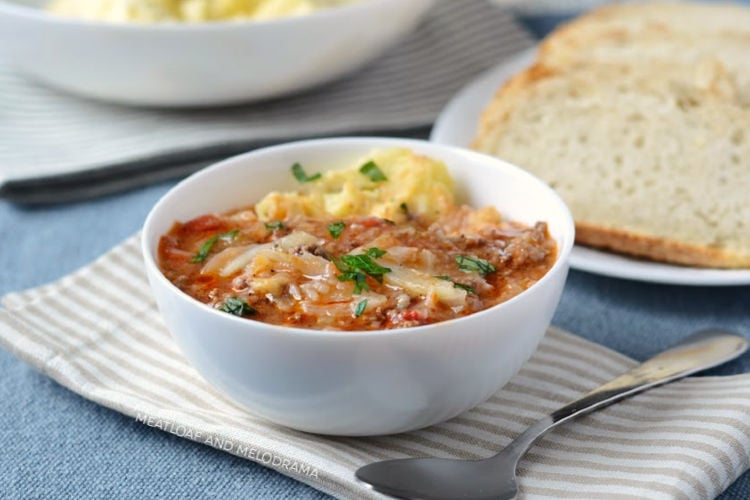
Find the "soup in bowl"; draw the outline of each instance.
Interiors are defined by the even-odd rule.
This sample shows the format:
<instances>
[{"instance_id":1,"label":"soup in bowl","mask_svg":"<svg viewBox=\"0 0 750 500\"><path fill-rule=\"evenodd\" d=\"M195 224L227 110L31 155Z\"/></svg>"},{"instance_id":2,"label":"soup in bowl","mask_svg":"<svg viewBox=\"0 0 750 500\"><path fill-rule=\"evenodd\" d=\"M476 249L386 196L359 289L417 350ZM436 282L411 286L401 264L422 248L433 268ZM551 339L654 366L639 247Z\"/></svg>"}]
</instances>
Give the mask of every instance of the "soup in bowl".
<instances>
[{"instance_id":1,"label":"soup in bowl","mask_svg":"<svg viewBox=\"0 0 750 500\"><path fill-rule=\"evenodd\" d=\"M210 383L255 414L296 429L326 434L371 435L406 431L444 421L487 399L512 377L533 352L551 320L565 280L574 234L572 219L562 200L540 180L502 161L465 150L409 139L340 138L300 142L254 151L207 168L177 185L159 201L147 218L143 235L143 250L149 280L166 324L186 357Z\"/></svg>"}]
</instances>

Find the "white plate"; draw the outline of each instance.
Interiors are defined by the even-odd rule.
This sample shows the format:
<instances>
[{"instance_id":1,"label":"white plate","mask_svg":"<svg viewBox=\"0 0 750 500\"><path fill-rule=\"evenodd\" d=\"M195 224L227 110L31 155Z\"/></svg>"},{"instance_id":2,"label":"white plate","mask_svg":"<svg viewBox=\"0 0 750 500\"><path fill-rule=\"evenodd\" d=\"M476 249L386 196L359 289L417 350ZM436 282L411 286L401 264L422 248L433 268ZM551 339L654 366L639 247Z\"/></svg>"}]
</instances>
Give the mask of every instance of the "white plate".
<instances>
[{"instance_id":1,"label":"white plate","mask_svg":"<svg viewBox=\"0 0 750 500\"><path fill-rule=\"evenodd\" d=\"M723 270L677 266L646 261L584 247L576 246L571 255L571 267L583 271L608 276L656 283L705 286L750 285L750 270ZM480 114L499 86L507 79L533 62L536 51L532 49L519 54L515 57L485 72L458 92L442 111L435 124L430 139L435 142L465 147L469 146L475 135Z\"/></svg>"}]
</instances>

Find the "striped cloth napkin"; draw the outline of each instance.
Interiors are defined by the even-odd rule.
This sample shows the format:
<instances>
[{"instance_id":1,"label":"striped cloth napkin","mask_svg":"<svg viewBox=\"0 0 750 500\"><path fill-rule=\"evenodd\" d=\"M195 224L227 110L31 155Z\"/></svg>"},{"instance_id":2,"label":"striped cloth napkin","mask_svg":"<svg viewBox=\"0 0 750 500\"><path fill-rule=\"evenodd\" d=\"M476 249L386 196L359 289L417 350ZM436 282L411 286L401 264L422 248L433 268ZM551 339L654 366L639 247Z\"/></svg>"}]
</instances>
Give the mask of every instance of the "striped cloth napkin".
<instances>
[{"instance_id":1,"label":"striped cloth napkin","mask_svg":"<svg viewBox=\"0 0 750 500\"><path fill-rule=\"evenodd\" d=\"M450 97L474 76L510 56L533 45L533 38L515 22L512 14L486 1L439 1L418 28L397 47L353 75L323 87L295 96L249 105L198 110L165 110L122 107L68 96L29 81L14 72L0 57L0 195L22 202L56 202L123 189L196 170L207 161L241 152L260 145L296 138L341 134L382 132L426 136L427 130Z\"/></svg>"},{"instance_id":2,"label":"striped cloth napkin","mask_svg":"<svg viewBox=\"0 0 750 500\"><path fill-rule=\"evenodd\" d=\"M89 399L130 416L145 424L255 461L340 498L377 498L381 497L356 481L353 472L360 466L380 459L419 456L478 458L493 455L538 418L637 364L633 360L552 327L533 357L510 383L481 405L445 423L418 431L385 437L343 438L317 436L280 427L248 414L209 386L183 358L164 326L149 293L140 255L138 237L134 237L87 267L52 284L4 297L5 311L0 311L0 344L63 385ZM675 498L679 499L714 498L750 466L750 375L694 378L653 390L557 429L534 446L519 465L520 486L525 498Z\"/></svg>"}]
</instances>

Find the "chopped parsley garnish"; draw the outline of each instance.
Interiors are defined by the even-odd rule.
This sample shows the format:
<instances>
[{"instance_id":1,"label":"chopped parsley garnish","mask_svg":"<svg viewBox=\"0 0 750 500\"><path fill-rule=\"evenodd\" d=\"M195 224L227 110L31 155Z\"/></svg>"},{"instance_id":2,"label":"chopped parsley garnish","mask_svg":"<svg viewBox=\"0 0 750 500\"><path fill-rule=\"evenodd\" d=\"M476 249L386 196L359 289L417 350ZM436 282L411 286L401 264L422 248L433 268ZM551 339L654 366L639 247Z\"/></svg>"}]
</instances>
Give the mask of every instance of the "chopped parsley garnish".
<instances>
[{"instance_id":1,"label":"chopped parsley garnish","mask_svg":"<svg viewBox=\"0 0 750 500\"><path fill-rule=\"evenodd\" d=\"M459 255L454 259L458 265L459 269L469 272L477 272L483 275L483 276L496 271L496 267L489 262L481 258Z\"/></svg>"},{"instance_id":2,"label":"chopped parsley garnish","mask_svg":"<svg viewBox=\"0 0 750 500\"><path fill-rule=\"evenodd\" d=\"M386 251L376 248L369 248L365 254L353 255L344 255L339 259L335 259L334 264L343 273L337 277L339 281L354 281L354 293L359 294L363 290L370 290L366 280L366 276L369 276L381 283L384 275L392 270L386 267L381 266L372 259L385 255Z\"/></svg>"},{"instance_id":3,"label":"chopped parsley garnish","mask_svg":"<svg viewBox=\"0 0 750 500\"><path fill-rule=\"evenodd\" d=\"M354 271L343 271L341 275L338 276L338 280L343 282L348 281L354 281L354 287L353 294L360 294L364 290L368 291L370 290L369 286L366 281L366 276L360 272Z\"/></svg>"},{"instance_id":4,"label":"chopped parsley garnish","mask_svg":"<svg viewBox=\"0 0 750 500\"><path fill-rule=\"evenodd\" d=\"M233 230L225 233L216 235L206 240L199 250L198 253L193 256L190 261L192 263L199 263L205 261L205 260L213 247L219 239L226 241L231 241L239 234L239 230Z\"/></svg>"},{"instance_id":5,"label":"chopped parsley garnish","mask_svg":"<svg viewBox=\"0 0 750 500\"><path fill-rule=\"evenodd\" d=\"M453 282L454 288L458 288L464 290L468 294L476 294L475 290L472 286L461 283L456 282L449 276L440 275L442 276L436 276L436 278L446 281Z\"/></svg>"},{"instance_id":6,"label":"chopped parsley garnish","mask_svg":"<svg viewBox=\"0 0 750 500\"><path fill-rule=\"evenodd\" d=\"M285 227L282 221L275 221L271 222L266 222L265 225L266 229L270 231L283 229Z\"/></svg>"},{"instance_id":7,"label":"chopped parsley garnish","mask_svg":"<svg viewBox=\"0 0 750 500\"><path fill-rule=\"evenodd\" d=\"M374 261L372 255L368 253L369 254L351 255L345 255L341 257L341 261L348 267L348 270L353 270L363 272L379 281L382 281L382 276L392 270L389 268L381 266Z\"/></svg>"},{"instance_id":8,"label":"chopped parsley garnish","mask_svg":"<svg viewBox=\"0 0 750 500\"><path fill-rule=\"evenodd\" d=\"M366 251L366 255L372 258L379 258L388 253L384 250L374 247L372 247Z\"/></svg>"},{"instance_id":9,"label":"chopped parsley garnish","mask_svg":"<svg viewBox=\"0 0 750 500\"><path fill-rule=\"evenodd\" d=\"M367 304L367 299L364 299L358 303L356 307L354 312L354 316L357 317L361 316L364 312L366 308Z\"/></svg>"},{"instance_id":10,"label":"chopped parsley garnish","mask_svg":"<svg viewBox=\"0 0 750 500\"><path fill-rule=\"evenodd\" d=\"M337 221L339 222L334 222L328 225L328 231L331 236L336 240L341 235L344 230L346 226L343 221Z\"/></svg>"},{"instance_id":11,"label":"chopped parsley garnish","mask_svg":"<svg viewBox=\"0 0 750 500\"><path fill-rule=\"evenodd\" d=\"M236 297L229 297L223 302L219 308L220 311L239 316L254 315L257 311L244 300Z\"/></svg>"},{"instance_id":12,"label":"chopped parsley garnish","mask_svg":"<svg viewBox=\"0 0 750 500\"><path fill-rule=\"evenodd\" d=\"M402 202L399 206L400 210L406 215L408 216L409 215L409 211L408 206L406 203L407 202Z\"/></svg>"},{"instance_id":13,"label":"chopped parsley garnish","mask_svg":"<svg viewBox=\"0 0 750 500\"><path fill-rule=\"evenodd\" d=\"M316 173L312 175L307 175L304 169L300 163L295 163L291 168L293 175L297 181L301 183L305 183L317 180L323 175L320 173Z\"/></svg>"},{"instance_id":14,"label":"chopped parsley garnish","mask_svg":"<svg viewBox=\"0 0 750 500\"><path fill-rule=\"evenodd\" d=\"M468 294L470 294L475 295L476 293L475 289L469 285L464 284L460 283L454 282L454 288L458 288L463 290Z\"/></svg>"},{"instance_id":15,"label":"chopped parsley garnish","mask_svg":"<svg viewBox=\"0 0 750 500\"><path fill-rule=\"evenodd\" d=\"M360 167L359 172L370 178L371 181L375 182L386 181L387 178L374 161L369 161Z\"/></svg>"}]
</instances>

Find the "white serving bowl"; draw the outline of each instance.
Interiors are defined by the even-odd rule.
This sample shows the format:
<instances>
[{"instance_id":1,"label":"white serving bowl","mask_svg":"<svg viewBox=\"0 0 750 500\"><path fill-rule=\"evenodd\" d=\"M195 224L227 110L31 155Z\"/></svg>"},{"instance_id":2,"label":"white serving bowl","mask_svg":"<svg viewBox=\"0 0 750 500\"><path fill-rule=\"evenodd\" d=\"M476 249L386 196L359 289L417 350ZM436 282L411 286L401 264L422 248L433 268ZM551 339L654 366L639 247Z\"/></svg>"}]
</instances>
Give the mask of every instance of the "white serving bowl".
<instances>
[{"instance_id":1,"label":"white serving bowl","mask_svg":"<svg viewBox=\"0 0 750 500\"><path fill-rule=\"evenodd\" d=\"M143 230L142 247L151 287L167 326L185 356L210 383L251 412L279 424L309 432L338 435L375 435L402 432L442 422L486 400L510 379L535 350L551 320L565 281L574 235L574 222L564 202L537 177L500 160L467 150L416 140L377 138L333 138L292 143L251 152L227 160L192 175L168 192L149 213ZM241 318L218 311L186 295L165 278L157 266L157 247L160 236L169 230L173 223L258 202L269 190L294 190L297 185L290 172L290 165L299 161L311 172L347 167L377 148L404 147L445 162L455 180L459 200L478 206L495 205L504 216L524 222L546 221L559 249L556 263L540 281L511 300L469 316L420 327L360 332L318 331L283 327Z\"/></svg>"},{"instance_id":2,"label":"white serving bowl","mask_svg":"<svg viewBox=\"0 0 750 500\"><path fill-rule=\"evenodd\" d=\"M361 66L383 52L411 30L432 4L434 0L366 0L322 10L308 15L261 21L216 22L199 24L121 24L87 21L50 14L41 9L46 0L0 0L0 51L24 73L49 85L80 95L124 104L174 107L219 105L263 99L299 91L336 78Z\"/></svg>"}]
</instances>

